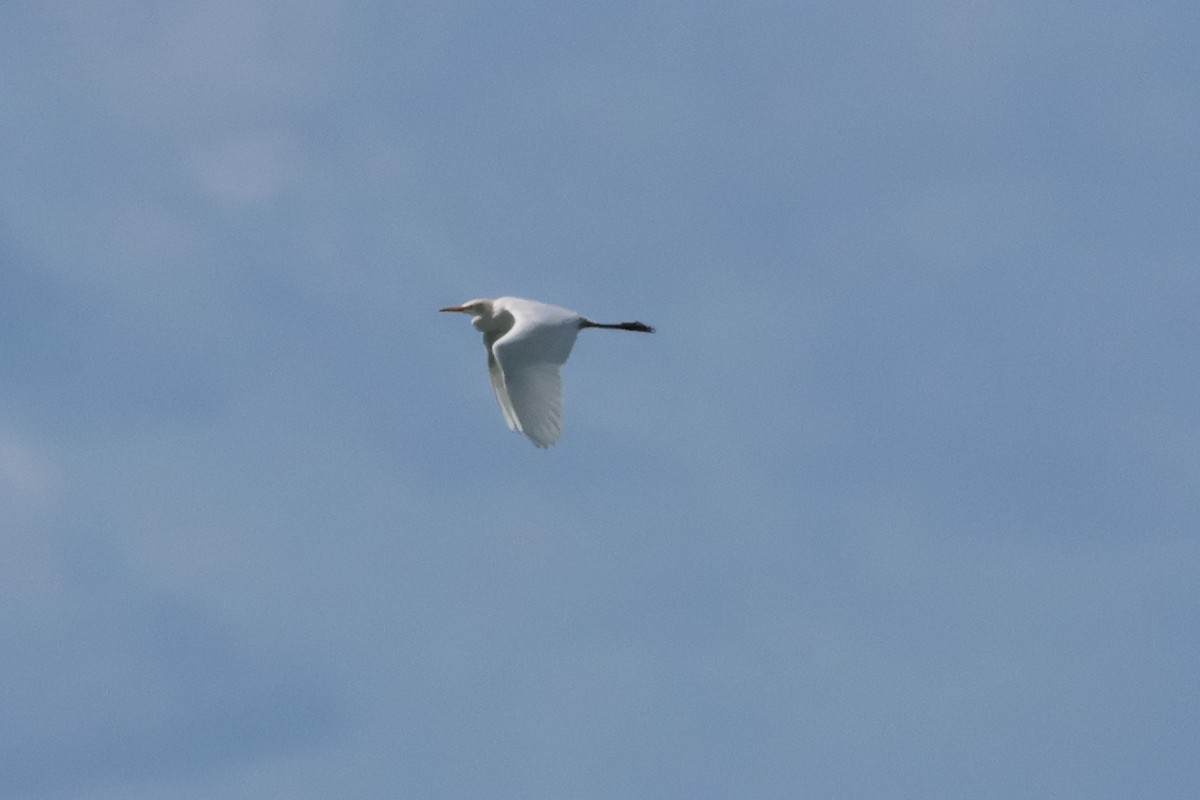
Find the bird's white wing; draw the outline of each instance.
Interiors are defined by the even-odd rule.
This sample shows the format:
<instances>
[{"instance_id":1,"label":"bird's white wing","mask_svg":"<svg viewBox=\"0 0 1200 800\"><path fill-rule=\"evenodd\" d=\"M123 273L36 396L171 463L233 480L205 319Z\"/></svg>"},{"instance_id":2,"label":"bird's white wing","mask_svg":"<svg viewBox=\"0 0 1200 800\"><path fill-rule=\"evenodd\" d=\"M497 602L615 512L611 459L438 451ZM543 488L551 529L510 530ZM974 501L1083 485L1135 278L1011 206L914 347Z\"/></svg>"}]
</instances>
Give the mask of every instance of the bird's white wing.
<instances>
[{"instance_id":1,"label":"bird's white wing","mask_svg":"<svg viewBox=\"0 0 1200 800\"><path fill-rule=\"evenodd\" d=\"M538 447L548 447L554 443L561 433L562 415L561 382L558 365L544 363L530 363L504 374L510 401L521 431Z\"/></svg>"},{"instance_id":2,"label":"bird's white wing","mask_svg":"<svg viewBox=\"0 0 1200 800\"><path fill-rule=\"evenodd\" d=\"M566 361L578 331L578 317L547 320L532 316L516 315L516 321L512 328L494 343L491 350L498 366L508 404L520 431L539 447L548 447L555 442L561 433L562 415L562 394L559 368ZM503 411L505 401L500 400Z\"/></svg>"},{"instance_id":3,"label":"bird's white wing","mask_svg":"<svg viewBox=\"0 0 1200 800\"><path fill-rule=\"evenodd\" d=\"M504 376L493 352L493 346L502 334L498 332L489 332L484 334L484 342L488 357L488 368L491 385L505 421L510 430L520 432L521 428L509 397L505 382Z\"/></svg>"}]
</instances>

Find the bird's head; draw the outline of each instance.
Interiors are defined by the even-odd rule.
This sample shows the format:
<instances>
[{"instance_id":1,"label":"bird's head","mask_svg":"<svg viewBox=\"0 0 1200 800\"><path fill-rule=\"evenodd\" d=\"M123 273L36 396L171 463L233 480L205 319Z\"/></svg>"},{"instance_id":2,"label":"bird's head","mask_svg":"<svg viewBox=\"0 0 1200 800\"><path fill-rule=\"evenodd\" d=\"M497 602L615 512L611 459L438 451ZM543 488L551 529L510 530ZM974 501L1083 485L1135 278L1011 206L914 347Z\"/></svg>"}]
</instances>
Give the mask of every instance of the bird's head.
<instances>
[{"instance_id":1,"label":"bird's head","mask_svg":"<svg viewBox=\"0 0 1200 800\"><path fill-rule=\"evenodd\" d=\"M441 308L440 312L458 312L467 314L471 316L473 326L478 330L484 330L491 327L494 314L493 301L486 299L474 299L460 305Z\"/></svg>"}]
</instances>

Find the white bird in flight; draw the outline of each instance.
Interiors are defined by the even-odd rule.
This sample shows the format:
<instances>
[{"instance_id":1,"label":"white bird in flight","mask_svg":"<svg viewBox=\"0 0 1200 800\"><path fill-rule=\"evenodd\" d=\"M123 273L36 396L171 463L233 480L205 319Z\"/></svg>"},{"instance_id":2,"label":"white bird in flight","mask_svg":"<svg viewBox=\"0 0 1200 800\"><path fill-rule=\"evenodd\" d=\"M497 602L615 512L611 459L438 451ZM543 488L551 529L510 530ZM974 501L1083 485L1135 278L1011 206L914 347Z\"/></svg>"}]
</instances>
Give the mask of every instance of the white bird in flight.
<instances>
[{"instance_id":1,"label":"white bird in flight","mask_svg":"<svg viewBox=\"0 0 1200 800\"><path fill-rule=\"evenodd\" d=\"M561 432L562 400L560 368L567 360L579 330L586 328L604 328L651 333L653 328L640 322L596 323L568 309L531 300L511 297L476 299L462 304L438 309L443 312L460 312L472 315L472 325L483 334L491 384L505 421L510 430L523 433L538 447L547 448L557 440Z\"/></svg>"}]
</instances>

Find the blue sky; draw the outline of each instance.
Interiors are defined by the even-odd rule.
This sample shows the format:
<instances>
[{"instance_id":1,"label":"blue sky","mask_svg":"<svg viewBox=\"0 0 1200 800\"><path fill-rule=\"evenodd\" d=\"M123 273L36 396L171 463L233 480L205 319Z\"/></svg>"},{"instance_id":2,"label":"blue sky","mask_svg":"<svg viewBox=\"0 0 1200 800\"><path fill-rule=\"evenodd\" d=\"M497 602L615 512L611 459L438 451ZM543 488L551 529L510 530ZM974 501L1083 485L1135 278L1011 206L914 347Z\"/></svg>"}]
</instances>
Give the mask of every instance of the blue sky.
<instances>
[{"instance_id":1,"label":"blue sky","mask_svg":"<svg viewBox=\"0 0 1200 800\"><path fill-rule=\"evenodd\" d=\"M0 17L0 638L0 798L1043 798L1193 798L1200 789L1199 372L1200 60L1194 44L1200 11L1190 3L526 3L52 0L6 5ZM641 319L658 327L654 337L588 332L565 367L565 433L549 452L506 430L490 392L478 334L437 307L503 293L556 302L599 320Z\"/></svg>"}]
</instances>

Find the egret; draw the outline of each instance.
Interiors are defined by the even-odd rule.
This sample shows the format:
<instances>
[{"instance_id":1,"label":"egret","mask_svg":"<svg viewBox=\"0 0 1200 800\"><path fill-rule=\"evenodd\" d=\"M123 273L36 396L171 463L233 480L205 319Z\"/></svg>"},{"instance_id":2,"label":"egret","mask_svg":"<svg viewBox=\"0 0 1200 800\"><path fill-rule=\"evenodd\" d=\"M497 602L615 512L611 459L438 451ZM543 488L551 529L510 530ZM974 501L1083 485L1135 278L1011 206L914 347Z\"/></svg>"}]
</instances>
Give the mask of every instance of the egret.
<instances>
[{"instance_id":1,"label":"egret","mask_svg":"<svg viewBox=\"0 0 1200 800\"><path fill-rule=\"evenodd\" d=\"M566 362L579 331L586 328L602 328L651 333L653 328L640 322L597 323L565 308L521 298L503 297L494 299L475 299L459 305L440 308L440 312L459 312L471 315L474 328L482 333L487 356L491 385L509 430L522 433L538 447L547 448L557 440L561 431L562 403L560 367Z\"/></svg>"}]
</instances>

